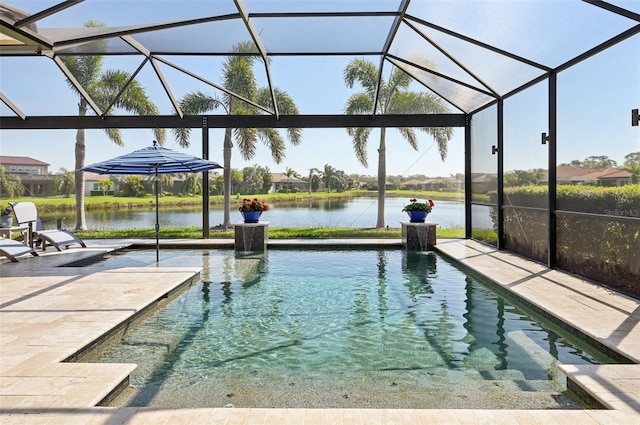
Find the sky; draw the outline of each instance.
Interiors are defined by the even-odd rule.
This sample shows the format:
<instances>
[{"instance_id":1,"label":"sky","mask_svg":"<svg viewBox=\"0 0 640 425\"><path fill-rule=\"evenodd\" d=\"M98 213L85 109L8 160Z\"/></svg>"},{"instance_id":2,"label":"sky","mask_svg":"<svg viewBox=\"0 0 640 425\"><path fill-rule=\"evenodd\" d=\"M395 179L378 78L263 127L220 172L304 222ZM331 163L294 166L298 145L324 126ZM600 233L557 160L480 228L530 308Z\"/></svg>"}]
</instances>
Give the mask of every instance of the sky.
<instances>
[{"instance_id":1,"label":"sky","mask_svg":"<svg viewBox=\"0 0 640 425\"><path fill-rule=\"evenodd\" d=\"M595 155L606 155L622 164L625 154L640 150L640 129L630 126L630 110L640 105L640 35L559 74L559 135L558 157L560 163ZM287 145L286 158L278 165L272 161L268 149L259 142L256 157L245 162L235 148L233 152L232 167L238 169L256 164L281 173L290 168L304 176L313 168L321 168L328 164L349 174L377 175L377 148L380 130L373 129L368 144L368 169L358 163L353 152L351 140L344 129L303 129L302 143L298 146ZM293 98L302 114L340 114L349 96L360 88L347 89L342 73L350 57L306 57L304 69L299 66L300 58L274 57L271 66L272 79ZM76 115L78 99L51 60L44 58L18 61L3 57L0 61L0 90L29 115ZM505 141L518 141L505 148L506 169L546 168L546 146L540 145L540 133L548 131L546 105L547 84L542 83L505 102ZM418 131L419 151L414 151L395 129L387 129L387 174L405 176L417 175L446 176L464 172L464 129L455 129L446 161L442 162L432 137ZM51 172L74 169L75 130L0 130L0 151L2 155L27 156L49 163ZM122 130L125 147L119 147L109 141L102 130L86 130L86 165L151 145L154 134L149 130ZM148 63L137 78L163 114L172 113L171 105ZM165 67L163 71L177 98L197 90L216 95L214 89ZM221 65L220 60L208 58L170 58L178 64L185 65L220 83ZM140 58L106 57L103 69L121 69L133 72L140 63ZM210 129L210 159L222 163L223 129ZM165 146L200 156L201 130L193 128L190 149L179 148L168 131ZM486 153L478 157L477 170L488 172L495 170L496 157ZM79 18L52 16L49 25L64 25ZM259 85L266 84L262 69L255 68ZM0 115L12 115L6 106L0 104ZM615 70L613 78L605 72L613 66ZM424 90L420 84L414 84L412 90ZM18 86L9 83L17 80L24 82ZM96 2L108 8L109 2ZM110 24L108 12L103 21ZM15 1L15 5L34 3ZM379 58L369 58L377 65Z\"/></svg>"}]
</instances>

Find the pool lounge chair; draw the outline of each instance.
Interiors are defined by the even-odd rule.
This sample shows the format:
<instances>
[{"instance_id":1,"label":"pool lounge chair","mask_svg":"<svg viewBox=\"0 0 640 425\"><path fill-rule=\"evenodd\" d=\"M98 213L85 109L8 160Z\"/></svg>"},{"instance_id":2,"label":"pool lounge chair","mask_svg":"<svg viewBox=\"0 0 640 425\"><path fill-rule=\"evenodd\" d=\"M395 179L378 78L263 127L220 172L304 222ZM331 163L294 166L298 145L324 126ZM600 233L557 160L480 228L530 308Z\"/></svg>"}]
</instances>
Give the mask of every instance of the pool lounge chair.
<instances>
[{"instance_id":1,"label":"pool lounge chair","mask_svg":"<svg viewBox=\"0 0 640 425\"><path fill-rule=\"evenodd\" d=\"M29 244L31 248L41 243L42 251L45 251L48 245L53 246L59 251L62 251L62 247L68 248L70 245L79 244L83 247L87 247L82 240L72 233L62 229L45 230L34 203L30 202L17 202L10 203L17 221L19 225L29 225Z\"/></svg>"},{"instance_id":2,"label":"pool lounge chair","mask_svg":"<svg viewBox=\"0 0 640 425\"><path fill-rule=\"evenodd\" d=\"M30 247L18 241L11 239L6 239L0 236L0 255L4 256L13 262L19 262L15 257L28 253L32 254L34 257L39 255Z\"/></svg>"}]
</instances>

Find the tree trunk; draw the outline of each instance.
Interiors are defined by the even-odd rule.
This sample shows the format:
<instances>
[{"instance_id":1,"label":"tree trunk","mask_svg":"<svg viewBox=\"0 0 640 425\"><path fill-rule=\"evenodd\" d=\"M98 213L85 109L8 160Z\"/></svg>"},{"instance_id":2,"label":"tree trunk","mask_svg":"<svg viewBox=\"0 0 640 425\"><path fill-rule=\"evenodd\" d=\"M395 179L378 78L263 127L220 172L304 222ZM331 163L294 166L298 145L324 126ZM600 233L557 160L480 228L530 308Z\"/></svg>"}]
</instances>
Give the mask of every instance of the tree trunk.
<instances>
[{"instance_id":1,"label":"tree trunk","mask_svg":"<svg viewBox=\"0 0 640 425\"><path fill-rule=\"evenodd\" d=\"M385 219L384 215L386 182L386 146L385 137L386 135L385 128L381 128L380 142L378 150L378 198L377 221L376 228L385 228Z\"/></svg>"},{"instance_id":2,"label":"tree trunk","mask_svg":"<svg viewBox=\"0 0 640 425\"><path fill-rule=\"evenodd\" d=\"M223 171L224 189L224 211L223 226L226 228L231 226L230 218L230 206L231 184L231 157L233 144L232 141L232 129L228 128L225 131L223 151L223 162L224 167Z\"/></svg>"},{"instance_id":3,"label":"tree trunk","mask_svg":"<svg viewBox=\"0 0 640 425\"><path fill-rule=\"evenodd\" d=\"M75 184L76 206L76 223L75 230L87 230L85 211L85 181L84 172L78 170L85 166L85 156L86 152L85 141L85 129L77 129L76 135L75 152ZM79 116L86 116L87 106L85 99L81 99L78 105L79 109Z\"/></svg>"}]
</instances>

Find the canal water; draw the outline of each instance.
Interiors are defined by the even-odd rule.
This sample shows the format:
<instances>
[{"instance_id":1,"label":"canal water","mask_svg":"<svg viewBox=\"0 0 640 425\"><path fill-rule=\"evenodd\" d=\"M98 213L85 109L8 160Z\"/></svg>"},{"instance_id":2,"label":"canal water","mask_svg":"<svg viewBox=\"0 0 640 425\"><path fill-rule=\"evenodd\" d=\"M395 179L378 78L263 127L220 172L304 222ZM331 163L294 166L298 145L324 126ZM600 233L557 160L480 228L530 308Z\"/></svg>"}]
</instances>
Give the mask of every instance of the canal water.
<instances>
[{"instance_id":1,"label":"canal water","mask_svg":"<svg viewBox=\"0 0 640 425\"><path fill-rule=\"evenodd\" d=\"M274 202L269 204L270 209L260 219L269 222L271 227L339 227L370 228L375 227L377 215L377 198L369 197L359 197L361 198L321 200L290 202ZM154 227L156 218L154 205L151 201L148 208L90 211L86 213L87 225L89 229L99 230ZM465 218L464 211L464 202L436 201L436 206L427 218L428 221L438 223L440 228L449 228L464 227ZM202 210L198 207L193 208L161 209L159 213L159 223L161 228L176 227L202 226ZM385 224L390 227L400 227L400 222L409 220L407 214L401 211L408 200L404 198L388 198L385 202ZM41 211L43 219L63 218L63 227L69 228L75 225L75 213L68 211L61 217L61 213L51 214ZM209 220L211 227L223 223L223 210L221 206L211 206ZM233 207L230 214L232 223L240 222L243 216ZM492 222L487 213L482 227L492 228ZM239 204L232 199L232 206Z\"/></svg>"}]
</instances>

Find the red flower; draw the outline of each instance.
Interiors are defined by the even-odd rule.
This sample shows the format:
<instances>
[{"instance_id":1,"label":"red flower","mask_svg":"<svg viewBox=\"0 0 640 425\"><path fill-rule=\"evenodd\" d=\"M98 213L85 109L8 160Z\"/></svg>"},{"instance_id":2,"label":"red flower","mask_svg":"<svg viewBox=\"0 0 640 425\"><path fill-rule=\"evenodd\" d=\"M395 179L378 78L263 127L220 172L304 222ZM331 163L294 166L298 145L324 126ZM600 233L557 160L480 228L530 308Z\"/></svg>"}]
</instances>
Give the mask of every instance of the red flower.
<instances>
[{"instance_id":1,"label":"red flower","mask_svg":"<svg viewBox=\"0 0 640 425\"><path fill-rule=\"evenodd\" d=\"M255 211L268 211L268 205L260 201L259 199L255 198L254 199L244 198L241 204L237 210L246 212Z\"/></svg>"},{"instance_id":2,"label":"red flower","mask_svg":"<svg viewBox=\"0 0 640 425\"><path fill-rule=\"evenodd\" d=\"M403 212L420 211L424 211L430 213L432 209L436 204L430 199L424 202L420 202L415 198L410 198L410 203L404 206L402 210Z\"/></svg>"}]
</instances>

